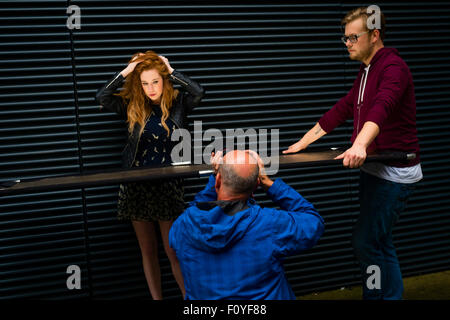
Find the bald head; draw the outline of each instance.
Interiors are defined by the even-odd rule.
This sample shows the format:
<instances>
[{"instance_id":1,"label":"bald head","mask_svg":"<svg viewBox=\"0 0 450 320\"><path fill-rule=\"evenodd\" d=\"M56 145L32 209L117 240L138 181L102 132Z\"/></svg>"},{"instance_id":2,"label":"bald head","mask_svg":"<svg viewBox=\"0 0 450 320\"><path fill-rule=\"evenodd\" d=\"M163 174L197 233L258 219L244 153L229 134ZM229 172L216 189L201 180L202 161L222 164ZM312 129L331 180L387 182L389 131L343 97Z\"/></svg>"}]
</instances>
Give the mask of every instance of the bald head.
<instances>
[{"instance_id":1,"label":"bald head","mask_svg":"<svg viewBox=\"0 0 450 320\"><path fill-rule=\"evenodd\" d=\"M250 196L253 191L256 187L258 182L259 169L257 159L252 154L247 151L239 150L234 150L227 153L223 158L223 163L219 168L219 172L221 176L223 186L227 189L227 193L238 196L243 195Z\"/></svg>"},{"instance_id":2,"label":"bald head","mask_svg":"<svg viewBox=\"0 0 450 320\"><path fill-rule=\"evenodd\" d=\"M257 159L251 154L246 150L234 150L227 153L223 158L223 164L231 166L236 173L237 174L242 177L247 177L253 173L258 169Z\"/></svg>"}]
</instances>

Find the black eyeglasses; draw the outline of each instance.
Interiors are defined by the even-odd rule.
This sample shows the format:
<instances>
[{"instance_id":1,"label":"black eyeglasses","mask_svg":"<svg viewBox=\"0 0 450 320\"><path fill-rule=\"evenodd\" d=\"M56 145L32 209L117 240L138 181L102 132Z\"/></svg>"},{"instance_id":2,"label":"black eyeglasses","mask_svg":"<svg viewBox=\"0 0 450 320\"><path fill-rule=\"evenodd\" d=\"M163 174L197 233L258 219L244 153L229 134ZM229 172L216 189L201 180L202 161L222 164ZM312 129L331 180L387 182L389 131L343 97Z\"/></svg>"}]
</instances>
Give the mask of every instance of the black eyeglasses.
<instances>
[{"instance_id":1,"label":"black eyeglasses","mask_svg":"<svg viewBox=\"0 0 450 320\"><path fill-rule=\"evenodd\" d=\"M341 37L342 42L345 44L346 44L349 39L351 43L356 43L358 40L358 38L365 34L370 32L371 31L367 31L355 35L345 36L345 35Z\"/></svg>"}]
</instances>

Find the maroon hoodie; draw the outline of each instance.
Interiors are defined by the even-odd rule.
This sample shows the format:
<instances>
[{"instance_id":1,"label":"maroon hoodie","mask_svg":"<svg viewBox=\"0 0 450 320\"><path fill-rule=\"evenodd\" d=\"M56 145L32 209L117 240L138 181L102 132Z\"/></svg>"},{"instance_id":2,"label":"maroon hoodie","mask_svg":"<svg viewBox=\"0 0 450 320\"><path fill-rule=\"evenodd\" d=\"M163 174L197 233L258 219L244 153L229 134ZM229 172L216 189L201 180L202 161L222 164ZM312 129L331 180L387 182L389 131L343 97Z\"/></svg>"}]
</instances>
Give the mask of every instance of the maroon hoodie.
<instances>
[{"instance_id":1,"label":"maroon hoodie","mask_svg":"<svg viewBox=\"0 0 450 320\"><path fill-rule=\"evenodd\" d=\"M379 125L380 132L368 149L367 153L387 151L400 151L416 153L416 159L406 162L391 162L386 164L403 168L419 163L419 148L416 125L416 104L412 76L407 65L399 55L398 51L393 48L380 48L367 66L363 62L357 77L351 89L346 96L341 99L318 121L323 130L328 133L348 119L354 118L354 128L351 142L353 143L367 120Z\"/></svg>"}]
</instances>

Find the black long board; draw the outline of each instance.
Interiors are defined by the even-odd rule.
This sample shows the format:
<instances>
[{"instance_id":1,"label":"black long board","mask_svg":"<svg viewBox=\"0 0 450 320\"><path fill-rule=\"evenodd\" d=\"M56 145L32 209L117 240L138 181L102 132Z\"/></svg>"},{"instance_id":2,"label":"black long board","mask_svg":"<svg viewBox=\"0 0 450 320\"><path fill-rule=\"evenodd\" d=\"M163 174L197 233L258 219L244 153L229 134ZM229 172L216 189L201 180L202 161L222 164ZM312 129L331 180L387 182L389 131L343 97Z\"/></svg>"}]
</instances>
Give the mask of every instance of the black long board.
<instances>
[{"instance_id":1,"label":"black long board","mask_svg":"<svg viewBox=\"0 0 450 320\"><path fill-rule=\"evenodd\" d=\"M185 165L179 165L159 167L150 167L126 169L107 172L93 173L65 176L59 176L18 182L9 187L0 187L0 195L6 195L30 192L58 190L63 189L81 188L131 182L177 177L197 177L212 173L211 166L207 164L189 164ZM329 150L331 151L309 152L303 152L292 154L280 155L277 159L271 156L270 160L274 160L278 161L280 169L307 166L337 164L343 160L334 160L335 157L343 152L339 150ZM366 162L394 160L407 160L415 157L415 154L410 154L399 152L376 154L370 155L366 158Z\"/></svg>"}]
</instances>

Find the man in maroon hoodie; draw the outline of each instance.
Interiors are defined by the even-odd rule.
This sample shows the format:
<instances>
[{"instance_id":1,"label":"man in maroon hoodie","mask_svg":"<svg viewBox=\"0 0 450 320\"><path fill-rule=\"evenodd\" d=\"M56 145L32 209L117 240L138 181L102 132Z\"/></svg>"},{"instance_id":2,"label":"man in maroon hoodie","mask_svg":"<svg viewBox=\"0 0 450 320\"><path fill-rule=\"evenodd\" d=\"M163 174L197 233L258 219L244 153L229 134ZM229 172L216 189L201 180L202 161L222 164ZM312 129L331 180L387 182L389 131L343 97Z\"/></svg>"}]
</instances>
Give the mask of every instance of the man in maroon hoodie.
<instances>
[{"instance_id":1,"label":"man in maroon hoodie","mask_svg":"<svg viewBox=\"0 0 450 320\"><path fill-rule=\"evenodd\" d=\"M341 38L348 50L350 59L362 62L359 73L350 91L322 116L318 123L297 142L282 153L298 152L347 120L353 118L354 128L351 140L353 146L335 159L343 159L343 165L352 168L361 168L360 179L360 215L353 231L352 242L355 254L360 263L363 281L363 299L402 299L403 283L397 256L392 241L392 228L403 210L416 182L422 179L416 124L416 107L413 82L409 68L399 55L397 49L385 48L383 43L385 28L384 15L377 11L379 26L371 24L373 17L365 7L352 10L342 19L342 24L345 28L345 35ZM416 153L416 158L407 162L373 163L364 163L367 153L389 151ZM376 281L375 271L379 271L380 281Z\"/></svg>"}]
</instances>

